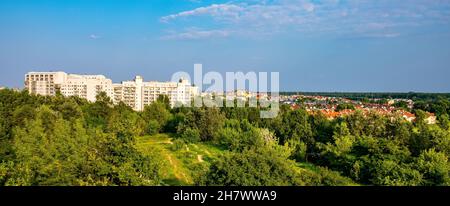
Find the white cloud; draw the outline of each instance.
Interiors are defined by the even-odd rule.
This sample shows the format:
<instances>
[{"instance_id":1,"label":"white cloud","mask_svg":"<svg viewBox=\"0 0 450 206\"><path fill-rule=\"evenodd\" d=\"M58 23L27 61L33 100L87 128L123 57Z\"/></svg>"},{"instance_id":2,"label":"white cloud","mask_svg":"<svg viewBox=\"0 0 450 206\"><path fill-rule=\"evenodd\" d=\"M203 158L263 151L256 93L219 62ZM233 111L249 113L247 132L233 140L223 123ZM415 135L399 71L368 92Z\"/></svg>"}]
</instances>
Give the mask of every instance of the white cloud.
<instances>
[{"instance_id":1,"label":"white cloud","mask_svg":"<svg viewBox=\"0 0 450 206\"><path fill-rule=\"evenodd\" d=\"M232 33L231 31L223 30L202 30L195 28L190 28L185 31L181 32L172 32L169 34L162 37L161 39L166 40L197 40L202 39L221 38L228 37Z\"/></svg>"},{"instance_id":2,"label":"white cloud","mask_svg":"<svg viewBox=\"0 0 450 206\"><path fill-rule=\"evenodd\" d=\"M178 18L183 17L197 16L206 15L219 18L222 20L232 18L238 18L239 12L241 12L242 8L236 5L230 4L215 4L205 7L200 7L193 10L181 12L176 14L169 15L161 18L160 20L163 22L168 22L172 20L174 20Z\"/></svg>"},{"instance_id":3,"label":"white cloud","mask_svg":"<svg viewBox=\"0 0 450 206\"><path fill-rule=\"evenodd\" d=\"M235 35L264 33L263 34L295 31L305 35L312 34L316 35L327 34L350 36L359 35L369 37L397 37L402 33L427 24L443 24L448 26L450 22L450 1L432 0L410 0L406 2L394 0L378 0L374 1L364 0L349 0L345 1L335 0L287 0L273 1L265 0L243 1L236 0L231 3L210 5L161 17L159 21L169 23L184 19L190 28L202 23L209 18L215 22L215 30L235 31L225 36Z\"/></svg>"},{"instance_id":4,"label":"white cloud","mask_svg":"<svg viewBox=\"0 0 450 206\"><path fill-rule=\"evenodd\" d=\"M89 34L89 38L94 40L99 39L102 37L100 36L95 34L91 34L90 36Z\"/></svg>"},{"instance_id":5,"label":"white cloud","mask_svg":"<svg viewBox=\"0 0 450 206\"><path fill-rule=\"evenodd\" d=\"M401 35L400 33L388 33L383 35L385 36L383 37L388 38L392 38L397 37Z\"/></svg>"}]
</instances>

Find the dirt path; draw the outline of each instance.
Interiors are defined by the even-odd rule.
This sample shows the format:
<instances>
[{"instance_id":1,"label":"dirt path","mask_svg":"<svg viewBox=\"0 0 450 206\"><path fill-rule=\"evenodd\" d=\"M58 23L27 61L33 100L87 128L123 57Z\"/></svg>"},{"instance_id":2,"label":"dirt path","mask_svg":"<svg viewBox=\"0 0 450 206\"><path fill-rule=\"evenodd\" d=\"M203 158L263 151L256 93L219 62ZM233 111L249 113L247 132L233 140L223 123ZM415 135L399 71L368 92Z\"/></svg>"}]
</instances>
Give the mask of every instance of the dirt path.
<instances>
[{"instance_id":1,"label":"dirt path","mask_svg":"<svg viewBox=\"0 0 450 206\"><path fill-rule=\"evenodd\" d=\"M184 181L185 182L189 183L190 182L188 178L184 172L178 166L178 164L180 164L176 158L172 157L172 155L168 153L166 153L167 159L168 157L169 162L173 169L173 173L176 178Z\"/></svg>"},{"instance_id":2,"label":"dirt path","mask_svg":"<svg viewBox=\"0 0 450 206\"><path fill-rule=\"evenodd\" d=\"M203 157L203 155L197 155L197 158L200 163L203 162L204 162Z\"/></svg>"}]
</instances>

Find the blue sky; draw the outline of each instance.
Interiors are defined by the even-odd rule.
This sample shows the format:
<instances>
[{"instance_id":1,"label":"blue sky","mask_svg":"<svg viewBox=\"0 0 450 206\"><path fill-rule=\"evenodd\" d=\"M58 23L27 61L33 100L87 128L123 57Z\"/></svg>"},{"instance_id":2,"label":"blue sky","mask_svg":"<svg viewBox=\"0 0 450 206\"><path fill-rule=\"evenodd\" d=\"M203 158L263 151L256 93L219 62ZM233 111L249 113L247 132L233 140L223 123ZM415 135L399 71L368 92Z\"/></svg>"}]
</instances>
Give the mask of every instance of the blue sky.
<instances>
[{"instance_id":1,"label":"blue sky","mask_svg":"<svg viewBox=\"0 0 450 206\"><path fill-rule=\"evenodd\" d=\"M179 71L192 72L194 63L202 63L205 71L218 71L222 73L230 71L280 71L280 88L286 91L382 91L405 92L411 91L434 92L450 92L450 0L255 0L243 1L175 0L67 0L63 1L25 0L1 0L0 5L0 86L22 87L24 74L29 71L62 70L71 73L105 74L116 82L131 79L138 73L148 80L168 81L173 73Z\"/></svg>"}]
</instances>

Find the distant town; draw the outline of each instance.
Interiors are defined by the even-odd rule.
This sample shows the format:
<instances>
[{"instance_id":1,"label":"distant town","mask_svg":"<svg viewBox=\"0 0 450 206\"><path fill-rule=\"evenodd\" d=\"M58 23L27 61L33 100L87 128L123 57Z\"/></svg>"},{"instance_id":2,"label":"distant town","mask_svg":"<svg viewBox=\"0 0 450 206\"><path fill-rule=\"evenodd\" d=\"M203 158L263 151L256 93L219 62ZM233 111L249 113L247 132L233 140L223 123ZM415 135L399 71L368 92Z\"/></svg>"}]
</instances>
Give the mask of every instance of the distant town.
<instances>
[{"instance_id":1,"label":"distant town","mask_svg":"<svg viewBox=\"0 0 450 206\"><path fill-rule=\"evenodd\" d=\"M369 114L374 113L386 116L400 116L412 123L416 118L415 114L405 110L413 109L414 101L410 99L391 99L387 100L383 99L373 99L366 102L337 97L314 96L296 95L292 95L290 96L282 96L281 101L282 103L290 105L293 110L303 108L310 113L321 113L331 120L339 117L343 117L360 111L365 116ZM426 112L426 117L425 121L429 124L436 124L436 117L434 113Z\"/></svg>"}]
</instances>

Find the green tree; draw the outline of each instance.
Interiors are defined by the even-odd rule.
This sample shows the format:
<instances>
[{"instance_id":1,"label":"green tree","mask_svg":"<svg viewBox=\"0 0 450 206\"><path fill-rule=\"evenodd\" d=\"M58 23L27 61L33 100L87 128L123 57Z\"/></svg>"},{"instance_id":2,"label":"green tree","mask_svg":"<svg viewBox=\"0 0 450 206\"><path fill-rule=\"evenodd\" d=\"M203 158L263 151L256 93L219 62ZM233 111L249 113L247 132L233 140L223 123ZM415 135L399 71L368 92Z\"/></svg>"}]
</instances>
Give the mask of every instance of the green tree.
<instances>
[{"instance_id":1,"label":"green tree","mask_svg":"<svg viewBox=\"0 0 450 206\"><path fill-rule=\"evenodd\" d=\"M162 103L168 111L169 110L170 110L171 107L170 102L170 98L166 95L159 95L157 99L157 102Z\"/></svg>"},{"instance_id":2,"label":"green tree","mask_svg":"<svg viewBox=\"0 0 450 206\"><path fill-rule=\"evenodd\" d=\"M15 159L13 167L7 175L6 185L74 185L77 179L77 168L85 162L83 155L87 149L87 136L81 121L77 121L72 124L63 119L58 113L56 113L46 106L41 106L37 111L36 118L25 122L25 127L16 127L14 130L14 143Z\"/></svg>"},{"instance_id":3,"label":"green tree","mask_svg":"<svg viewBox=\"0 0 450 206\"><path fill-rule=\"evenodd\" d=\"M56 106L55 110L60 112L62 114L63 118L67 120L74 119L78 119L84 116L81 108L76 102L74 99L71 98L66 100L61 104L56 105Z\"/></svg>"},{"instance_id":4,"label":"green tree","mask_svg":"<svg viewBox=\"0 0 450 206\"><path fill-rule=\"evenodd\" d=\"M355 106L353 104L347 103L342 103L344 104L340 104L336 107L336 111L351 110L355 110Z\"/></svg>"},{"instance_id":5,"label":"green tree","mask_svg":"<svg viewBox=\"0 0 450 206\"><path fill-rule=\"evenodd\" d=\"M94 103L85 105L83 111L86 115L85 118L87 122L87 124L91 125L95 127L99 126L100 127L105 128L107 124L108 118L113 108L113 104L111 99L109 98L105 92L100 92L96 97L96 102Z\"/></svg>"},{"instance_id":6,"label":"green tree","mask_svg":"<svg viewBox=\"0 0 450 206\"><path fill-rule=\"evenodd\" d=\"M146 124L142 118L135 112L128 107L123 105L121 107L120 105L114 109L109 116L108 120L107 131L116 134L120 138L127 138L134 139L135 137L143 135L146 129Z\"/></svg>"},{"instance_id":7,"label":"green tree","mask_svg":"<svg viewBox=\"0 0 450 206\"><path fill-rule=\"evenodd\" d=\"M146 129L146 134L150 135L154 135L159 133L161 129L161 126L157 120L150 120L147 122Z\"/></svg>"},{"instance_id":8,"label":"green tree","mask_svg":"<svg viewBox=\"0 0 450 206\"><path fill-rule=\"evenodd\" d=\"M289 147L291 147L293 151L291 157L293 159L299 162L307 161L307 146L304 142L291 139L288 143Z\"/></svg>"},{"instance_id":9,"label":"green tree","mask_svg":"<svg viewBox=\"0 0 450 206\"><path fill-rule=\"evenodd\" d=\"M200 133L198 129L188 128L187 129L183 131L183 132L180 136L181 139L187 142L191 143L195 143L200 141L201 140L200 135Z\"/></svg>"},{"instance_id":10,"label":"green tree","mask_svg":"<svg viewBox=\"0 0 450 206\"><path fill-rule=\"evenodd\" d=\"M338 157L345 155L350 152L354 144L355 140L356 139L352 136L351 136L348 128L346 124L347 123L341 123L336 126L333 137L334 141L334 144L328 143L325 147L325 151L330 153Z\"/></svg>"},{"instance_id":11,"label":"green tree","mask_svg":"<svg viewBox=\"0 0 450 206\"><path fill-rule=\"evenodd\" d=\"M311 147L315 144L315 140L313 138L313 133L311 125L309 121L309 116L305 110L297 110L293 111L289 111L283 114L282 115L282 121L280 125L279 132L278 136L280 137L280 142L283 144L291 139L293 139L297 141L301 141L305 143L310 147Z\"/></svg>"},{"instance_id":12,"label":"green tree","mask_svg":"<svg viewBox=\"0 0 450 206\"><path fill-rule=\"evenodd\" d=\"M154 121L155 121L159 124L158 128L158 132L162 132L166 126L171 117L171 114L164 103L157 101L145 107L143 112L142 115L143 119L148 123L147 128L153 127L156 125Z\"/></svg>"},{"instance_id":13,"label":"green tree","mask_svg":"<svg viewBox=\"0 0 450 206\"><path fill-rule=\"evenodd\" d=\"M211 185L234 186L274 186L297 185L302 185L304 184L299 177L299 173L293 168L293 163L288 160L273 154L268 151L262 150L246 150L239 153L227 153L220 158L217 162L213 163L204 180L199 184Z\"/></svg>"},{"instance_id":14,"label":"green tree","mask_svg":"<svg viewBox=\"0 0 450 206\"><path fill-rule=\"evenodd\" d=\"M217 136L217 132L222 128L225 120L225 118L218 108L214 107L203 107L201 108L193 108L192 111L186 113L184 117L182 122L177 126L178 133L183 133L187 128L196 129L200 132L200 137L202 141L212 141Z\"/></svg>"},{"instance_id":15,"label":"green tree","mask_svg":"<svg viewBox=\"0 0 450 206\"><path fill-rule=\"evenodd\" d=\"M375 185L398 186L417 186L421 185L423 177L419 171L413 169L409 166L405 164L400 164L392 160L378 160L375 164L373 173L374 177L372 181Z\"/></svg>"},{"instance_id":16,"label":"green tree","mask_svg":"<svg viewBox=\"0 0 450 206\"><path fill-rule=\"evenodd\" d=\"M247 120L240 121L232 119L234 120L227 120L223 128L219 129L217 136L216 142L227 147L229 149L233 151L241 151L249 148L261 146L264 144L265 139L271 139L274 137L269 133L265 132L261 129L255 127L250 124Z\"/></svg>"},{"instance_id":17,"label":"green tree","mask_svg":"<svg viewBox=\"0 0 450 206\"><path fill-rule=\"evenodd\" d=\"M425 151L421 153L417 161L417 168L424 176L424 185L450 185L450 165L448 161L448 156L444 153L440 152L436 152L433 148Z\"/></svg>"},{"instance_id":18,"label":"green tree","mask_svg":"<svg viewBox=\"0 0 450 206\"><path fill-rule=\"evenodd\" d=\"M394 107L406 110L409 110L408 103L404 101L398 101L393 104Z\"/></svg>"}]
</instances>

